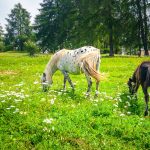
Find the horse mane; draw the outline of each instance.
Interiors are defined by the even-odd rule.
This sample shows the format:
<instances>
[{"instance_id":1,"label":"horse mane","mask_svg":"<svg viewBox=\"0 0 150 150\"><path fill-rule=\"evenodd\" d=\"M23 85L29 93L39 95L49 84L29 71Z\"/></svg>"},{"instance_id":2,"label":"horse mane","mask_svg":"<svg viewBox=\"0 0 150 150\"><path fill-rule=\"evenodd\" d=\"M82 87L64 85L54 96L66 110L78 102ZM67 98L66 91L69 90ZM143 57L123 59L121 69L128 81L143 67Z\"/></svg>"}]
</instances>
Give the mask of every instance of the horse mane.
<instances>
[{"instance_id":1,"label":"horse mane","mask_svg":"<svg viewBox=\"0 0 150 150\"><path fill-rule=\"evenodd\" d=\"M52 56L51 61L51 65L53 66L54 64L58 64L57 63L60 59L65 53L65 51L68 49L63 49L58 51Z\"/></svg>"},{"instance_id":2,"label":"horse mane","mask_svg":"<svg viewBox=\"0 0 150 150\"><path fill-rule=\"evenodd\" d=\"M57 64L60 59L64 53L65 53L66 49L62 49L62 50L57 51L51 58L47 64L44 72L45 72L48 78L48 80L50 80L53 74L57 69Z\"/></svg>"},{"instance_id":3,"label":"horse mane","mask_svg":"<svg viewBox=\"0 0 150 150\"><path fill-rule=\"evenodd\" d=\"M134 72L132 76L133 83L134 82L136 82L139 78L139 71L140 65L139 65Z\"/></svg>"}]
</instances>

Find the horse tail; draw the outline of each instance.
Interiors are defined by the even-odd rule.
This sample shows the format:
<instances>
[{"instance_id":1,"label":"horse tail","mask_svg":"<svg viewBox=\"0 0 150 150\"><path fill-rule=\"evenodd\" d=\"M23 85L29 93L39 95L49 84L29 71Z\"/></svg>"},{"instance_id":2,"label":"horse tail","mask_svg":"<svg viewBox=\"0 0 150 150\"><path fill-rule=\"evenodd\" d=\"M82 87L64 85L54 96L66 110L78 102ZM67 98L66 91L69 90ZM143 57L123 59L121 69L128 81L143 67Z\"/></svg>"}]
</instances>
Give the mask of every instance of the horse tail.
<instances>
[{"instance_id":1,"label":"horse tail","mask_svg":"<svg viewBox=\"0 0 150 150\"><path fill-rule=\"evenodd\" d=\"M100 81L100 73L94 69L94 68L90 66L88 62L85 60L83 62L83 66L86 72L98 82Z\"/></svg>"}]
</instances>

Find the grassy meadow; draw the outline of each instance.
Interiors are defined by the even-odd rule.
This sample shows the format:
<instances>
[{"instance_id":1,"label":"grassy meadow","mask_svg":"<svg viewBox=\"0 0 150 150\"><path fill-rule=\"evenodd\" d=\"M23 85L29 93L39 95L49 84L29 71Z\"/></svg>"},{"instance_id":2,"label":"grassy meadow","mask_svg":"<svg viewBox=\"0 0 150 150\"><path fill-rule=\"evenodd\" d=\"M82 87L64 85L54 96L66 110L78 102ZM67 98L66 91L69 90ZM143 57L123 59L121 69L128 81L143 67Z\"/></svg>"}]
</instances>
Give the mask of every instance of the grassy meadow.
<instances>
[{"instance_id":1,"label":"grassy meadow","mask_svg":"<svg viewBox=\"0 0 150 150\"><path fill-rule=\"evenodd\" d=\"M0 53L0 149L5 150L54 150L73 150L77 149L88 150L136 150L150 149L150 117L143 117L145 105L143 94L141 88L139 90L137 95L138 100L134 97L130 96L128 92L127 81L139 63L145 60L150 60L150 58L125 57L118 57L111 58L104 56L101 59L101 66L100 64L101 75L100 92L98 98L94 98L95 86L94 80L91 95L88 99L84 96L87 88L87 83L84 75L72 75L70 76L75 86L75 92L73 92L67 82L67 91L62 91L63 85L63 76L58 70L53 78L53 85L48 92L42 92L40 81L41 75L51 55L38 55L35 57L30 57L24 53L10 53Z\"/></svg>"}]
</instances>

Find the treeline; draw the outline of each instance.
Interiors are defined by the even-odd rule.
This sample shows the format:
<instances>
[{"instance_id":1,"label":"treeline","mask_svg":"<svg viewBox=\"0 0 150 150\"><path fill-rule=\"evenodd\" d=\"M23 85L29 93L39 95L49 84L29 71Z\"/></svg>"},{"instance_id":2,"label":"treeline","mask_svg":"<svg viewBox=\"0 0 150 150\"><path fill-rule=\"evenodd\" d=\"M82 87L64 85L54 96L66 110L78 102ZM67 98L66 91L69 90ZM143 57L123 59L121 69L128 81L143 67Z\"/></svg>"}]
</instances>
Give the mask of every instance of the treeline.
<instances>
[{"instance_id":1,"label":"treeline","mask_svg":"<svg viewBox=\"0 0 150 150\"><path fill-rule=\"evenodd\" d=\"M148 50L150 42L149 22L148 11L149 4L147 0L43 0L40 10L36 17L33 25L31 27L30 18L30 14L19 4L15 5L7 19L6 32L3 37L3 40L0 39L4 44L6 50L12 49L25 50L30 48L31 51L33 45L35 49L39 49L43 51L47 50L53 52L56 50L63 48L69 48L71 49L80 47L84 45L91 45L100 48L104 52L108 52L111 57L115 53L119 53L123 50L131 54L134 53L141 52L141 48L145 50L145 54L148 55ZM1 34L1 27L0 29L0 36ZM36 45L39 47L35 47ZM4 46L0 46L0 48Z\"/></svg>"}]
</instances>

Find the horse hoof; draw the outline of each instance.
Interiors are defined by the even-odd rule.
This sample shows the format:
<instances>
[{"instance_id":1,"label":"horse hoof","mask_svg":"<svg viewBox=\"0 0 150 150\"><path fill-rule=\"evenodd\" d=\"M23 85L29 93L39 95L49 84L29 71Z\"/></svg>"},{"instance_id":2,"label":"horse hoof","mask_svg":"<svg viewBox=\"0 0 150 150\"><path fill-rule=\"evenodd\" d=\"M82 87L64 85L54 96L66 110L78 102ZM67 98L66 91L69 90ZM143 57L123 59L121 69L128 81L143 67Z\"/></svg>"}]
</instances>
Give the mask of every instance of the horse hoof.
<instances>
[{"instance_id":1,"label":"horse hoof","mask_svg":"<svg viewBox=\"0 0 150 150\"><path fill-rule=\"evenodd\" d=\"M87 98L91 96L89 95L91 94L87 93L85 95Z\"/></svg>"}]
</instances>

